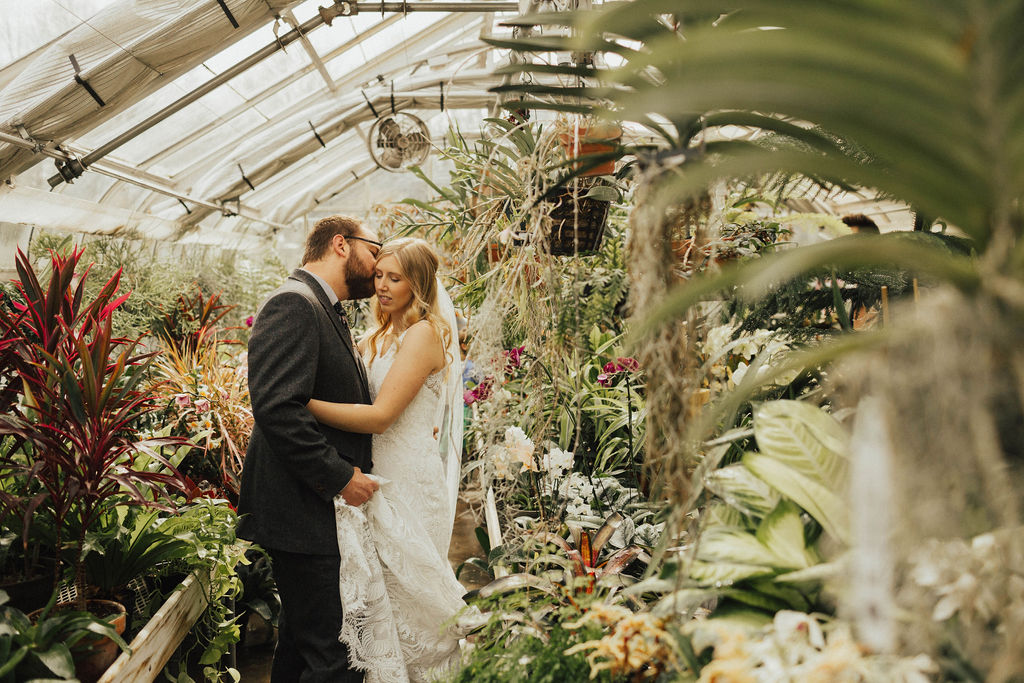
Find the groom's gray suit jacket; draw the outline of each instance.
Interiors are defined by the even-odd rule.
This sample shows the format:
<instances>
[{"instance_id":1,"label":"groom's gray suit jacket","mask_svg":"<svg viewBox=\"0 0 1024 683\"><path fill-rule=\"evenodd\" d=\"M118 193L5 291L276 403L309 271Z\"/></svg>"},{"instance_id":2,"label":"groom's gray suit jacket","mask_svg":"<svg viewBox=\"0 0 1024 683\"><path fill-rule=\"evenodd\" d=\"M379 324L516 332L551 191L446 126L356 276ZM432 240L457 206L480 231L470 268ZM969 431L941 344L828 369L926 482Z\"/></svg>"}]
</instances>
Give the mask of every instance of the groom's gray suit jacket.
<instances>
[{"instance_id":1,"label":"groom's gray suit jacket","mask_svg":"<svg viewBox=\"0 0 1024 683\"><path fill-rule=\"evenodd\" d=\"M248 381L255 423L243 468L238 513L242 516L237 535L266 547L289 552L323 555L338 555L332 498L351 480L354 465L369 473L371 469L371 436L337 430L317 422L304 406L310 398L346 403L371 403L365 372L353 348L351 336L332 307L321 285L308 273L298 269L263 304L256 316L248 347Z\"/></svg>"}]
</instances>

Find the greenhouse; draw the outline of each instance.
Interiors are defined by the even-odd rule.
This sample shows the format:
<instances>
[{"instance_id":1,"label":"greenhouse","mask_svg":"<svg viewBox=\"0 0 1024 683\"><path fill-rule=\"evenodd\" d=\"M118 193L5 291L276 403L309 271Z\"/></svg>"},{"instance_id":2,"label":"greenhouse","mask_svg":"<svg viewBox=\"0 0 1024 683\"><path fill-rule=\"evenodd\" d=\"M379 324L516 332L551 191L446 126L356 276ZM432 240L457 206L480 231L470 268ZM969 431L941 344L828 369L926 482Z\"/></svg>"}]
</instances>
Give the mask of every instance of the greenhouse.
<instances>
[{"instance_id":1,"label":"greenhouse","mask_svg":"<svg viewBox=\"0 0 1024 683\"><path fill-rule=\"evenodd\" d=\"M33 0L4 6L0 37L0 681L553 682L569 681L714 683L1024 681L1024 79L1024 0L732 0Z\"/></svg>"}]
</instances>

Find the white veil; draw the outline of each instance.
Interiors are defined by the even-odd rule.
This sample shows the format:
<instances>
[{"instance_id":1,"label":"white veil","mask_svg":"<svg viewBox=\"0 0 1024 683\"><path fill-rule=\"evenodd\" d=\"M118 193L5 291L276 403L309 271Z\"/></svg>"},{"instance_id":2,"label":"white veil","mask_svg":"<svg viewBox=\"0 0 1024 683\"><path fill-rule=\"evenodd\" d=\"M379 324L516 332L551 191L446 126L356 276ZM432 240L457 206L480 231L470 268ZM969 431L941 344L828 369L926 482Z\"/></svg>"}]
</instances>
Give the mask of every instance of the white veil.
<instances>
[{"instance_id":1,"label":"white veil","mask_svg":"<svg viewBox=\"0 0 1024 683\"><path fill-rule=\"evenodd\" d=\"M461 477L461 460L463 441L464 413L463 390L463 363L461 359L456 315L452 300L438 276L436 284L437 288L438 306L444 321L450 331L450 338L445 348L446 356L452 359L447 368L441 404L440 431L438 436L440 453L445 473L445 484L450 505L449 536L453 525Z\"/></svg>"}]
</instances>

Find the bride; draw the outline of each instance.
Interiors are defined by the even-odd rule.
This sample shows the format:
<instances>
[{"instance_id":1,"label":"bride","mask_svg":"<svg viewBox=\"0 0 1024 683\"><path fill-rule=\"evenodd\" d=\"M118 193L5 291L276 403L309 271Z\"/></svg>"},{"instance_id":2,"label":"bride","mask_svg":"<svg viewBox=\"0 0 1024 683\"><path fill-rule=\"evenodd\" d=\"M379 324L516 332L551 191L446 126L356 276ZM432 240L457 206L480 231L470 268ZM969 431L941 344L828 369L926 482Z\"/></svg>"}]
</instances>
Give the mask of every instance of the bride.
<instances>
[{"instance_id":1,"label":"bride","mask_svg":"<svg viewBox=\"0 0 1024 683\"><path fill-rule=\"evenodd\" d=\"M466 606L461 597L466 590L459 584L447 559L458 487L462 437L461 367L454 307L437 277L438 257L427 242L412 237L389 241L379 252L374 276L376 327L360 344L374 401L373 405L343 404L311 400L307 407L319 421L345 431L373 434L373 474L381 484L380 491L359 508L350 506L338 495L335 504L341 565L340 582L343 607L342 641L349 647L351 667L366 672L367 683L427 680L451 667L458 658L458 636L451 628L454 617Z\"/></svg>"}]
</instances>

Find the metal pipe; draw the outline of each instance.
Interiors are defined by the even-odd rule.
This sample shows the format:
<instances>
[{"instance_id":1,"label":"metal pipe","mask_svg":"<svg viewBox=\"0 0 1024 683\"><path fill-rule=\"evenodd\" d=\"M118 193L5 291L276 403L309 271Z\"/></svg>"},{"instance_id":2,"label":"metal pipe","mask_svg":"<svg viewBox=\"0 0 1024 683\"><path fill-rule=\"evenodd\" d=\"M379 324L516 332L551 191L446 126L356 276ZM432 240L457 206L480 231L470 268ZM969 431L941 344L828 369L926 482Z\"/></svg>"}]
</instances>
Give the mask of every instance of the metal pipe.
<instances>
[{"instance_id":1,"label":"metal pipe","mask_svg":"<svg viewBox=\"0 0 1024 683\"><path fill-rule=\"evenodd\" d=\"M155 192L213 210L226 215L234 213L247 219L279 229L289 227L283 224L268 221L253 215L252 210L239 204L235 212L222 204L199 199L153 181L134 177L129 173L113 168L94 164L88 168L99 174ZM29 150L60 161L68 161L76 157L64 151L45 147L34 141L25 139L0 131L0 141Z\"/></svg>"},{"instance_id":2,"label":"metal pipe","mask_svg":"<svg viewBox=\"0 0 1024 683\"><path fill-rule=\"evenodd\" d=\"M297 41L306 33L323 24L324 20L320 15L316 15L296 28L281 36L279 40L270 43L182 97L81 158L81 164L87 168L98 160L212 91L293 42ZM63 176L58 173L48 179L49 186L55 187L65 181Z\"/></svg>"},{"instance_id":3,"label":"metal pipe","mask_svg":"<svg viewBox=\"0 0 1024 683\"><path fill-rule=\"evenodd\" d=\"M105 167L101 164L92 166L90 170L115 179L135 185L139 187L198 205L220 213L226 216L231 215L237 215L246 219L263 224L276 229L287 228L287 225L266 220L254 215L252 210L238 203L236 211L231 209L219 202L211 202L190 196L176 190L138 179L126 174Z\"/></svg>"},{"instance_id":4,"label":"metal pipe","mask_svg":"<svg viewBox=\"0 0 1024 683\"><path fill-rule=\"evenodd\" d=\"M504 2L496 0L484 0L472 2L337 2L330 8L325 8L325 13L329 13L335 16L350 16L361 13L383 12L398 12L402 13L417 12L514 12L519 13L519 2Z\"/></svg>"},{"instance_id":5,"label":"metal pipe","mask_svg":"<svg viewBox=\"0 0 1024 683\"><path fill-rule=\"evenodd\" d=\"M200 127L185 137L143 161L140 166L145 169L169 156L208 133L218 126L239 116L314 70L315 66L311 64L292 73L248 100L238 105L219 117L219 119ZM330 61L397 22L402 17L392 16L374 25L340 45L321 58L325 61Z\"/></svg>"},{"instance_id":6,"label":"metal pipe","mask_svg":"<svg viewBox=\"0 0 1024 683\"><path fill-rule=\"evenodd\" d=\"M10 134L0 131L0 142L6 143L47 156L54 159L65 161L69 160L71 156L64 152L46 147L32 140L27 140L15 135Z\"/></svg>"},{"instance_id":7,"label":"metal pipe","mask_svg":"<svg viewBox=\"0 0 1024 683\"><path fill-rule=\"evenodd\" d=\"M479 12L483 11L500 12L518 12L518 3L493 1L444 3L424 2L383 2L377 3L360 3L338 2L330 8L322 8L321 12L207 82L91 152L80 159L83 168L87 168L95 162L172 115L293 42L300 40L310 31L330 21L333 17L357 14L361 11L400 12ZM47 180L52 189L64 182L64 178L59 172Z\"/></svg>"}]
</instances>

